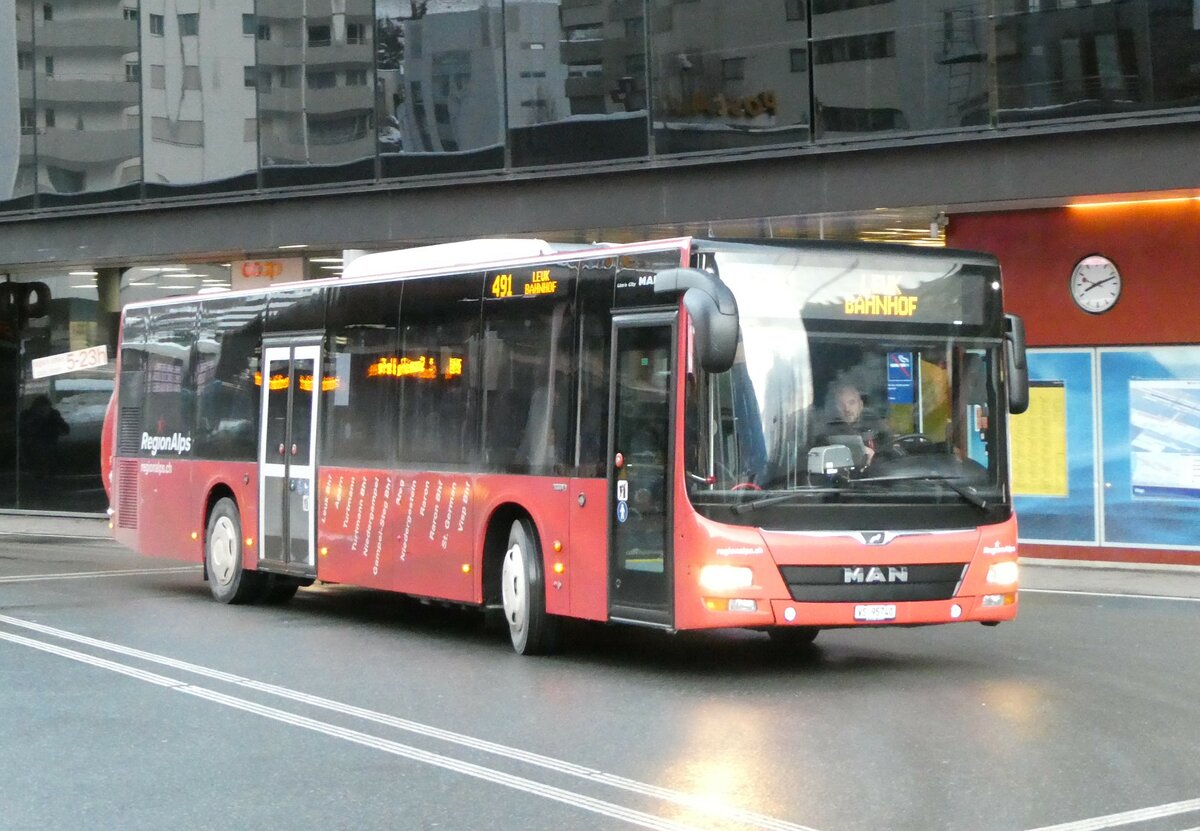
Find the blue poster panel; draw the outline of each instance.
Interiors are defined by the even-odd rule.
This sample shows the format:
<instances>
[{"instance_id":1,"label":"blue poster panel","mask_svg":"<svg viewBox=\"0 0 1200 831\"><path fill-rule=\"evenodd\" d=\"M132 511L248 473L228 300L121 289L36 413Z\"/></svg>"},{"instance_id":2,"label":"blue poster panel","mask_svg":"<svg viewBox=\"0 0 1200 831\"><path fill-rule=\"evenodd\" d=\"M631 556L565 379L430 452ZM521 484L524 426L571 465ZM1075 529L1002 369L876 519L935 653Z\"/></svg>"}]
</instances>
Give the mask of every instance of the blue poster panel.
<instances>
[{"instance_id":1,"label":"blue poster panel","mask_svg":"<svg viewBox=\"0 0 1200 831\"><path fill-rule=\"evenodd\" d=\"M1104 495L1104 544L1200 549L1200 346L1100 349Z\"/></svg>"},{"instance_id":2,"label":"blue poster panel","mask_svg":"<svg viewBox=\"0 0 1200 831\"><path fill-rule=\"evenodd\" d=\"M1029 350L1030 408L1026 413L1010 419L1013 492L1020 537L1022 541L1073 544L1097 544L1097 499L1096 494L1094 354L1092 349L1060 350Z\"/></svg>"}]
</instances>

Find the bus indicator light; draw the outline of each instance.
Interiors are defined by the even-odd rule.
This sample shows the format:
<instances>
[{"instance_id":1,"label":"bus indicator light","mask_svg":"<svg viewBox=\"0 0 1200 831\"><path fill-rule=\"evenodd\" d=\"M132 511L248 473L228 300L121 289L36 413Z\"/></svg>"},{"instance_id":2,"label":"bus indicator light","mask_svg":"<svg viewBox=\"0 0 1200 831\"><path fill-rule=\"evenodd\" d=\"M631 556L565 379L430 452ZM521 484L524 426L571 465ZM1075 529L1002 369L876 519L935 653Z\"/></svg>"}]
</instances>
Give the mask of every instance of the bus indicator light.
<instances>
[{"instance_id":1,"label":"bus indicator light","mask_svg":"<svg viewBox=\"0 0 1200 831\"><path fill-rule=\"evenodd\" d=\"M471 567L470 563L462 563L461 569L464 574L469 574L471 571Z\"/></svg>"},{"instance_id":2,"label":"bus indicator light","mask_svg":"<svg viewBox=\"0 0 1200 831\"><path fill-rule=\"evenodd\" d=\"M247 547L252 547L254 543L254 539L250 537L246 537L244 542Z\"/></svg>"},{"instance_id":3,"label":"bus indicator light","mask_svg":"<svg viewBox=\"0 0 1200 831\"><path fill-rule=\"evenodd\" d=\"M199 535L197 531L192 531L190 535L191 540L195 541L198 540Z\"/></svg>"},{"instance_id":4,"label":"bus indicator light","mask_svg":"<svg viewBox=\"0 0 1200 831\"><path fill-rule=\"evenodd\" d=\"M555 574L562 575L565 571L565 565L561 562L555 562L553 566L553 570Z\"/></svg>"},{"instance_id":5,"label":"bus indicator light","mask_svg":"<svg viewBox=\"0 0 1200 831\"><path fill-rule=\"evenodd\" d=\"M553 549L556 553L563 551L563 545L561 541L555 540L552 545Z\"/></svg>"}]
</instances>

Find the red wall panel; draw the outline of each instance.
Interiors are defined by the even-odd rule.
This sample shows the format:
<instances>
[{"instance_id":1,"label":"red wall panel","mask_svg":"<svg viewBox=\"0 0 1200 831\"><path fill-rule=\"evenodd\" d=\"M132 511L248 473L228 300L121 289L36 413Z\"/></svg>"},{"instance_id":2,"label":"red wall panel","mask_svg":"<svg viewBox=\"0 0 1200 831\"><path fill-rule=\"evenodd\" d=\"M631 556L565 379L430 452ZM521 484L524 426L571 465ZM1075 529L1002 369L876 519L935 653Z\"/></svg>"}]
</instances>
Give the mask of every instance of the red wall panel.
<instances>
[{"instance_id":1,"label":"red wall panel","mask_svg":"<svg viewBox=\"0 0 1200 831\"><path fill-rule=\"evenodd\" d=\"M1200 305L1200 200L1180 200L1119 204L1105 206L953 215L947 230L947 243L950 247L986 251L999 257L1004 274L1006 309L1025 318L1030 346L1057 346L1200 343L1200 322L1194 309ZM1124 289L1116 305L1107 313L1092 315L1081 311L1071 299L1067 282L1074 264L1088 254L1104 254L1119 267Z\"/></svg>"}]
</instances>

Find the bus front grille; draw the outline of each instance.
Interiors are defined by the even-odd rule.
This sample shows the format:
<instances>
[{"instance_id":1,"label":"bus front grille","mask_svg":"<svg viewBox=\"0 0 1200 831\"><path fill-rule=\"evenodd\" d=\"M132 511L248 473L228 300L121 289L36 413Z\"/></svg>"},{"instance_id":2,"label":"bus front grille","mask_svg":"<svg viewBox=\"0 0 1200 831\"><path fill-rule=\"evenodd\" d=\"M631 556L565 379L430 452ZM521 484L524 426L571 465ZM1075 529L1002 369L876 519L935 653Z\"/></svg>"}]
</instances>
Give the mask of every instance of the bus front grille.
<instances>
[{"instance_id":1,"label":"bus front grille","mask_svg":"<svg viewBox=\"0 0 1200 831\"><path fill-rule=\"evenodd\" d=\"M865 603L943 600L953 597L966 569L966 563L947 564L896 565L888 566L781 566L780 571L793 600L805 602L844 602Z\"/></svg>"}]
</instances>

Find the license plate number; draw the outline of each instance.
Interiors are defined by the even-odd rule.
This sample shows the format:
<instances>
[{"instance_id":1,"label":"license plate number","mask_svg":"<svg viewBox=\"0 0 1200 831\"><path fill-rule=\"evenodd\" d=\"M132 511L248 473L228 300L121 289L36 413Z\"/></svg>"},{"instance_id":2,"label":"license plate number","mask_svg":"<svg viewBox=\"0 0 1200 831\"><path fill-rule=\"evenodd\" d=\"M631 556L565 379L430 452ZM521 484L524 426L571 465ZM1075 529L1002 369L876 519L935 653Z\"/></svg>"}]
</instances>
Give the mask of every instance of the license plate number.
<instances>
[{"instance_id":1,"label":"license plate number","mask_svg":"<svg viewBox=\"0 0 1200 831\"><path fill-rule=\"evenodd\" d=\"M896 617L896 604L864 604L855 606L854 617L856 621L869 621L873 622L894 620Z\"/></svg>"}]
</instances>

